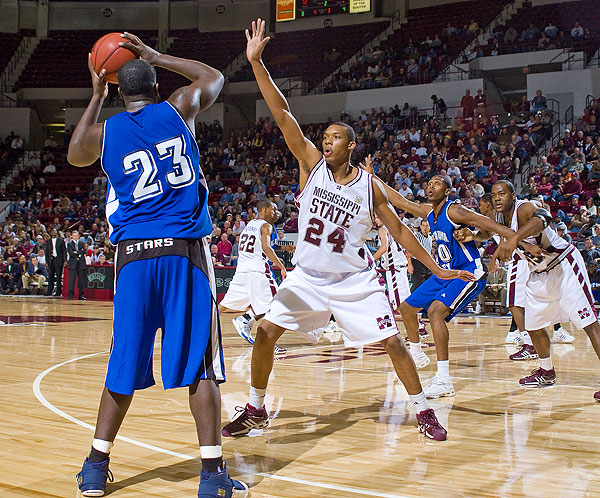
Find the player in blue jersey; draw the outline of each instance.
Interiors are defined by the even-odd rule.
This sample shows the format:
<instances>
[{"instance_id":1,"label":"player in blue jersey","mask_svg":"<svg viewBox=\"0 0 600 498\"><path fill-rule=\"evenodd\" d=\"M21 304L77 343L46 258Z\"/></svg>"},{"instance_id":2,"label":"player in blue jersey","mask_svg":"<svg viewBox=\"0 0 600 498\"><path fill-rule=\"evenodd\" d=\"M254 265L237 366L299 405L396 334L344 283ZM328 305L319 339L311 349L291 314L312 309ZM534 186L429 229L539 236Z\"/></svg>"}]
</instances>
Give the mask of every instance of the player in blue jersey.
<instances>
[{"instance_id":1,"label":"player in blue jersey","mask_svg":"<svg viewBox=\"0 0 600 498\"><path fill-rule=\"evenodd\" d=\"M448 348L449 334L447 323L467 306L485 288L486 273L474 242L460 243L454 238L454 231L466 226L471 226L488 231L488 227L495 233L508 237L515 233L511 230L480 214L468 209L456 202L447 199L452 185L449 177L437 175L430 179L426 192L429 203L419 204L408 200L388 185L384 185L390 202L396 207L409 212L428 221L437 246L438 262L443 268L466 270L473 273L477 280L469 282L458 279L443 280L433 275L416 289L399 307L410 342L410 351L414 358L422 353L418 329L418 313L422 308L427 308L436 347L437 359L437 372L432 381L424 390L427 398L438 398L444 396L453 396L455 392L449 373L449 355ZM372 170L369 157L364 165L367 170Z\"/></svg>"},{"instance_id":2,"label":"player in blue jersey","mask_svg":"<svg viewBox=\"0 0 600 498\"><path fill-rule=\"evenodd\" d=\"M139 58L125 63L118 73L119 91L127 109L103 123L96 122L108 89L104 71L97 75L88 61L93 84L93 96L73 134L68 151L68 161L75 166L88 166L99 158L108 177L107 210L111 242L116 245L113 343L91 451L76 479L83 496L104 496L107 478L112 478L109 468L109 452L136 390L153 386L152 355L156 331L162 329L161 371L164 388L188 387L190 407L196 423L202 464L198 497L247 496L247 486L229 477L222 459L220 424L220 383L225 381L224 363L214 289L214 273L204 237L213 230L207 208L207 186L199 166L199 154L193 131L195 117L216 100L225 80L220 72L202 63L161 54L148 47L136 36L124 33L122 44L138 54ZM160 103L154 65L184 75L192 83L175 91L166 101Z\"/></svg>"}]
</instances>

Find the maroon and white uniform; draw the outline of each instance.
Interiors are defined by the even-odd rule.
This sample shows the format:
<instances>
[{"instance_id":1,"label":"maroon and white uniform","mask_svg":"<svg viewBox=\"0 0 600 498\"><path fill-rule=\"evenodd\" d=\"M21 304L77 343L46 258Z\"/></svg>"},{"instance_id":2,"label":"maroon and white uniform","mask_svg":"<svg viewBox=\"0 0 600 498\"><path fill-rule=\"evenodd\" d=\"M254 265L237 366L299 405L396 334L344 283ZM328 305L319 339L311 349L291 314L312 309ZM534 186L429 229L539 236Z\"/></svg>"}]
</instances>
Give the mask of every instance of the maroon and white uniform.
<instances>
[{"instance_id":1,"label":"maroon and white uniform","mask_svg":"<svg viewBox=\"0 0 600 498\"><path fill-rule=\"evenodd\" d=\"M297 198L299 205L298 241L293 261L296 266L282 283L265 319L284 328L298 332L313 342L317 342L332 313L343 332L345 344L351 346L378 342L397 333L396 324L385 293L385 288L380 282L371 257L364 243L373 226L373 177L361 169L355 169L356 177L345 185L337 184L323 157L311 172L304 188Z\"/></svg>"},{"instance_id":2,"label":"maroon and white uniform","mask_svg":"<svg viewBox=\"0 0 600 498\"><path fill-rule=\"evenodd\" d=\"M244 311L251 306L254 312L259 315L266 313L277 291L277 284L273 278L268 258L262 249L261 236L261 229L267 222L261 219L254 219L249 222L240 235L238 261L235 275L231 281L227 292L220 304L229 309L237 311Z\"/></svg>"},{"instance_id":3,"label":"maroon and white uniform","mask_svg":"<svg viewBox=\"0 0 600 498\"><path fill-rule=\"evenodd\" d=\"M385 273L388 292L388 298L393 309L396 309L410 294L410 287L408 279L408 261L402 247L392 236L387 228L384 227L388 234L388 249L382 256L382 266L386 271Z\"/></svg>"},{"instance_id":4,"label":"maroon and white uniform","mask_svg":"<svg viewBox=\"0 0 600 498\"><path fill-rule=\"evenodd\" d=\"M532 241L547 253L542 257L534 258L520 248L515 251L517 257L527 262L529 273L525 289L525 326L527 330L537 330L561 322L571 320L576 327L583 328L593 323L597 320L589 277L581 254L574 246L562 238L550 227L547 227ZM517 208L522 202L516 205L511 223L511 229L518 230Z\"/></svg>"}]
</instances>

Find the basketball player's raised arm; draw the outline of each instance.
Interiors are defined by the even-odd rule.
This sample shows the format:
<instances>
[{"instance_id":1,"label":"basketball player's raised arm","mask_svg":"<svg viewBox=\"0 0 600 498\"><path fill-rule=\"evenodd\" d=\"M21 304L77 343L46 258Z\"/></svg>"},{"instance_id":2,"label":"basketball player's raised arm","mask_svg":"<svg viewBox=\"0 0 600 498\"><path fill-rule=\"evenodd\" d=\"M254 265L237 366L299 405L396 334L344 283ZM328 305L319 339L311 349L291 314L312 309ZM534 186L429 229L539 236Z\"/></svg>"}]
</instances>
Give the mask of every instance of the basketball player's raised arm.
<instances>
[{"instance_id":1,"label":"basketball player's raised arm","mask_svg":"<svg viewBox=\"0 0 600 498\"><path fill-rule=\"evenodd\" d=\"M91 55L88 53L88 68L91 74L93 90L92 96L88 105L78 123L73 133L68 149L67 158L68 162L74 166L83 167L91 165L100 157L102 136L103 128L102 124L97 122L101 108L108 92L108 85L105 79L106 70L103 69L98 76L95 71L91 61Z\"/></svg>"},{"instance_id":2,"label":"basketball player's raised arm","mask_svg":"<svg viewBox=\"0 0 600 498\"><path fill-rule=\"evenodd\" d=\"M264 37L265 27L265 21L260 19L252 22L252 35L246 28L247 48L246 54L254 73L258 85L268 107L284 136L287 145L300 164L300 186L303 187L311 170L321 159L322 155L312 142L305 137L298 123L292 114L288 103L272 79L262 60L262 54L266 45L271 37Z\"/></svg>"},{"instance_id":3,"label":"basketball player's raised arm","mask_svg":"<svg viewBox=\"0 0 600 498\"><path fill-rule=\"evenodd\" d=\"M389 244L389 239L387 230L384 228L379 228L378 233L380 241L380 245L376 252L373 255L373 260L377 260L388 250Z\"/></svg>"},{"instance_id":4,"label":"basketball player's raised arm","mask_svg":"<svg viewBox=\"0 0 600 498\"><path fill-rule=\"evenodd\" d=\"M181 75L193 82L173 92L168 100L180 113L191 129L195 129L194 120L197 114L211 106L217 98L224 84L224 77L220 71L198 61L176 57L160 53L144 44L140 38L130 33L125 32L122 36L124 41L119 44L136 53L139 57L154 66L158 66Z\"/></svg>"},{"instance_id":5,"label":"basketball player's raised arm","mask_svg":"<svg viewBox=\"0 0 600 498\"><path fill-rule=\"evenodd\" d=\"M397 241L414 257L420 261L431 270L433 274L442 279L450 279L459 278L466 281L471 281L475 280L474 275L469 272L462 270L455 270L443 269L434 261L429 253L418 241L410 229L405 225L401 221L391 207L386 196L383 187L379 181L374 178L373 185L373 200L375 213L380 218L382 222L388 229L393 238Z\"/></svg>"},{"instance_id":6,"label":"basketball player's raised arm","mask_svg":"<svg viewBox=\"0 0 600 498\"><path fill-rule=\"evenodd\" d=\"M410 213L417 217L426 218L432 209L431 204L422 204L410 201L407 199L394 189L388 185L380 178L375 175L373 169L372 164L371 153L365 159L364 163L360 163L360 166L375 177L381 184L384 189L390 203L397 208Z\"/></svg>"},{"instance_id":7,"label":"basketball player's raised arm","mask_svg":"<svg viewBox=\"0 0 600 498\"><path fill-rule=\"evenodd\" d=\"M264 253L281 271L282 278L286 278L286 269L284 264L281 260L276 254L272 248L270 244L271 230L272 230L271 226L267 223L262 225L261 230L261 246Z\"/></svg>"},{"instance_id":8,"label":"basketball player's raised arm","mask_svg":"<svg viewBox=\"0 0 600 498\"><path fill-rule=\"evenodd\" d=\"M448 214L451 220L455 223L469 226L473 226L489 233L496 233L505 238L511 237L515 232L491 219L463 206L459 204L451 204L448 210Z\"/></svg>"}]
</instances>

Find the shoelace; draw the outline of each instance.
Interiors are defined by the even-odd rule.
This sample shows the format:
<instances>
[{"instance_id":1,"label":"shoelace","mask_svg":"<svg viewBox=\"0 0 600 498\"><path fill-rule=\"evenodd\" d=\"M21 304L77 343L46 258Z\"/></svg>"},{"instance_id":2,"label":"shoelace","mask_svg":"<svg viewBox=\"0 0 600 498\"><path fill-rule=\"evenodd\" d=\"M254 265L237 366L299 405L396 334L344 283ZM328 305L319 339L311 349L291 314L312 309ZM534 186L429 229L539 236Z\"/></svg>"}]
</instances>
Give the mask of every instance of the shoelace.
<instances>
[{"instance_id":1,"label":"shoelace","mask_svg":"<svg viewBox=\"0 0 600 498\"><path fill-rule=\"evenodd\" d=\"M425 411L422 422L430 426L434 425L438 425L438 422L432 409L429 409Z\"/></svg>"}]
</instances>

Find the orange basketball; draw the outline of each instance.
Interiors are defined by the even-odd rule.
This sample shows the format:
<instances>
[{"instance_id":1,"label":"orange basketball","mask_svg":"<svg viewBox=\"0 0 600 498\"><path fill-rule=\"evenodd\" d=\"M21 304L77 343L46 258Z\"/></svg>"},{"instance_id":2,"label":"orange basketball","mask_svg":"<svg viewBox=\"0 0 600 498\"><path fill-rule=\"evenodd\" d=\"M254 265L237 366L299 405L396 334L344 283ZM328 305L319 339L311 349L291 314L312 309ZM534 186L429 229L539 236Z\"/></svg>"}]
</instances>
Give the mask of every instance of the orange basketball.
<instances>
[{"instance_id":1,"label":"orange basketball","mask_svg":"<svg viewBox=\"0 0 600 498\"><path fill-rule=\"evenodd\" d=\"M137 57L135 53L126 48L119 46L119 43L127 40L121 37L121 33L114 32L105 35L95 42L91 52L91 58L93 66L98 75L104 68L106 72L105 78L109 83L118 84L118 80L117 73L124 63Z\"/></svg>"}]
</instances>

